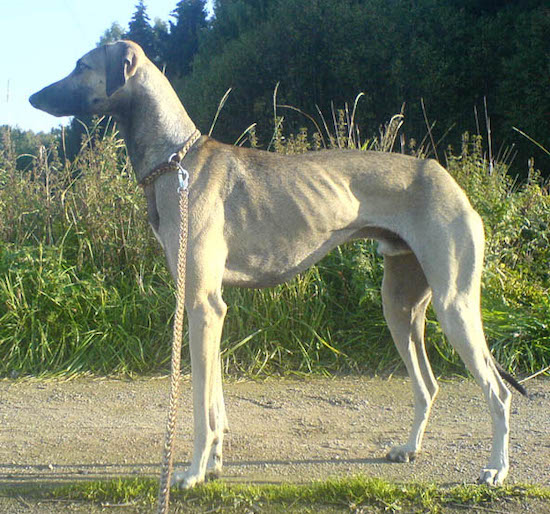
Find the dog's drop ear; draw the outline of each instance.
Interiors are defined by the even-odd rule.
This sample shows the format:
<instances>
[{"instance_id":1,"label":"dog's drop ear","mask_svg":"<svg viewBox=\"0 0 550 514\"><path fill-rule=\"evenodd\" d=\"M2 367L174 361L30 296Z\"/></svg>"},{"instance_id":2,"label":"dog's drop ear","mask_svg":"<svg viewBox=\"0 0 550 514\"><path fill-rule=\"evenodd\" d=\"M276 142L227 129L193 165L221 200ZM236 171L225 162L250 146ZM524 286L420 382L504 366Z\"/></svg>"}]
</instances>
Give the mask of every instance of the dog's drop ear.
<instances>
[{"instance_id":1,"label":"dog's drop ear","mask_svg":"<svg viewBox=\"0 0 550 514\"><path fill-rule=\"evenodd\" d=\"M138 67L140 58L140 48L134 43L124 41L120 41L110 45L105 45L106 73L106 94L109 97L126 84L127 80L134 75Z\"/></svg>"}]
</instances>

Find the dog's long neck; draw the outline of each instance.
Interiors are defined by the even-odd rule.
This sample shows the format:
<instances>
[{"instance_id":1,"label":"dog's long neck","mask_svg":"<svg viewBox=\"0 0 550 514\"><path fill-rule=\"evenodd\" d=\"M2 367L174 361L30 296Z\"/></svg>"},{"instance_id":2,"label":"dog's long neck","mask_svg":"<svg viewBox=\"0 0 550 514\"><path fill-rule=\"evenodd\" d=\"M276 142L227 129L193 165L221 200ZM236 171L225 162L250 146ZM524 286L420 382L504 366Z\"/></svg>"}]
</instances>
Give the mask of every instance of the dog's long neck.
<instances>
[{"instance_id":1,"label":"dog's long neck","mask_svg":"<svg viewBox=\"0 0 550 514\"><path fill-rule=\"evenodd\" d=\"M121 114L116 117L121 133L124 138L131 161L138 181L146 175L157 165L168 160L171 154L178 151L194 132L196 128L166 77L151 63L148 63L137 71L136 76L132 78L132 93Z\"/></svg>"}]
</instances>

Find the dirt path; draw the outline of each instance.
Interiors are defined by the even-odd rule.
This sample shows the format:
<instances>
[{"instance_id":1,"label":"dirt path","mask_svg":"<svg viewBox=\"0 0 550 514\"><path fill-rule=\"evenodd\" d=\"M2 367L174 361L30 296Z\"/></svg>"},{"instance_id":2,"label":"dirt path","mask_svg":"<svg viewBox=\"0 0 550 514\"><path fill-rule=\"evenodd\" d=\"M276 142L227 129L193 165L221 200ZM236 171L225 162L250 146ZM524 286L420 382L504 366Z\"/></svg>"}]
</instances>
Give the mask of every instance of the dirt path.
<instances>
[{"instance_id":1,"label":"dirt path","mask_svg":"<svg viewBox=\"0 0 550 514\"><path fill-rule=\"evenodd\" d=\"M471 381L444 381L425 436L424 451L416 462L409 464L392 464L382 458L391 446L405 441L412 418L412 396L408 379L354 378L247 381L228 381L225 386L230 429L225 450L225 480L244 482L308 481L313 479L362 473L398 481L434 481L441 484L472 482L488 459L490 444L490 421L480 389ZM81 379L68 382L44 381L0 381L0 489L14 491L17 486L71 482L122 476L157 476L159 468L168 394L168 380L164 378L135 380ZM510 483L521 482L550 486L550 379L529 381L530 401L514 393L512 408L510 452L511 462ZM187 463L190 459L192 415L190 383L185 379L175 462ZM10 512L38 512L26 509L23 500Z\"/></svg>"}]
</instances>

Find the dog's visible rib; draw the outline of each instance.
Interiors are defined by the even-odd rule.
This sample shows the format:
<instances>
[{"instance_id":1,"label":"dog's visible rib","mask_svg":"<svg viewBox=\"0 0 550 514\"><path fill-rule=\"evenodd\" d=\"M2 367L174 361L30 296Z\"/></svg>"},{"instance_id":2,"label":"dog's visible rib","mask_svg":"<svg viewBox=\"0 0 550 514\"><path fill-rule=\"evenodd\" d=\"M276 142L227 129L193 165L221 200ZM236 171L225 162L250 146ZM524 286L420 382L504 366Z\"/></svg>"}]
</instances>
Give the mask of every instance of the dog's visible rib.
<instances>
[{"instance_id":1,"label":"dog's visible rib","mask_svg":"<svg viewBox=\"0 0 550 514\"><path fill-rule=\"evenodd\" d=\"M174 476L182 487L190 487L221 472L223 437L228 427L223 397L219 346L226 309L222 296L222 284L261 288L285 281L319 260L336 245L358 238L376 238L384 258L383 309L391 334L410 375L415 399L414 421L407 444L392 449L387 456L392 461L408 461L417 457L438 386L427 357L424 342L425 313L430 301L447 337L485 393L493 423L492 453L487 467L481 471L480 482L500 485L508 473L508 446L510 395L501 375L523 393L523 388L496 364L485 342L480 311L480 289L484 247L483 223L458 185L438 163L395 154L333 150L288 156L225 145L203 135L185 156L185 167L190 170L189 245L187 259L186 304L189 323L194 409L194 450L190 469ZM168 81L135 43L122 41L89 51L69 76L30 97L34 106L55 115L102 114L115 116L125 141L138 181L177 150L197 130ZM176 173L166 173L145 188L151 225L165 252L171 272L175 273L179 224Z\"/></svg>"}]
</instances>

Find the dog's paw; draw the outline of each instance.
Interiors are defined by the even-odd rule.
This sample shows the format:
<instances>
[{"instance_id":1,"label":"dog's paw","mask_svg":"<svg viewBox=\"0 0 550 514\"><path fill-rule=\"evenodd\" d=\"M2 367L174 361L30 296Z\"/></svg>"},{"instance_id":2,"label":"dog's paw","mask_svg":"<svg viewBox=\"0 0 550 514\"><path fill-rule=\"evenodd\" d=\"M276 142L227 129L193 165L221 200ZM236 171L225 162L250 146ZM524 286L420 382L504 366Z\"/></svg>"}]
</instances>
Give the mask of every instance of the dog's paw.
<instances>
[{"instance_id":1,"label":"dog's paw","mask_svg":"<svg viewBox=\"0 0 550 514\"><path fill-rule=\"evenodd\" d=\"M176 487L182 490L190 489L200 484L204 483L205 477L187 470L183 472L174 472L171 481L171 487Z\"/></svg>"},{"instance_id":2,"label":"dog's paw","mask_svg":"<svg viewBox=\"0 0 550 514\"><path fill-rule=\"evenodd\" d=\"M500 470L491 468L484 468L481 472L480 476L478 480L478 484L493 486L500 486L504 481L507 475L507 469Z\"/></svg>"},{"instance_id":3,"label":"dog's paw","mask_svg":"<svg viewBox=\"0 0 550 514\"><path fill-rule=\"evenodd\" d=\"M386 458L389 461L402 463L411 462L415 460L417 455L417 451L411 449L407 446L398 446L393 448L387 453Z\"/></svg>"}]
</instances>

